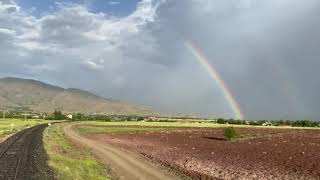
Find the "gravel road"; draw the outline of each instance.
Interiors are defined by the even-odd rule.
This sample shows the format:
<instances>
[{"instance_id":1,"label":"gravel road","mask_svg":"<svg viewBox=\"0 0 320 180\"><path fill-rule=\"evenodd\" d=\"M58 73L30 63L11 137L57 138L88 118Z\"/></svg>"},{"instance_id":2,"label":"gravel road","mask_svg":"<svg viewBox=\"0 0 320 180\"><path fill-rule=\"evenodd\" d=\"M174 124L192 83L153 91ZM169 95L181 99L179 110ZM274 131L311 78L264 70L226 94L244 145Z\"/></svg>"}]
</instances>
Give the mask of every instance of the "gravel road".
<instances>
[{"instance_id":1,"label":"gravel road","mask_svg":"<svg viewBox=\"0 0 320 180\"><path fill-rule=\"evenodd\" d=\"M167 171L157 166L137 155L130 152L124 151L114 147L114 146L85 138L85 137L81 136L73 130L73 123L64 127L65 134L72 140L76 143L80 145L84 145L90 148L94 154L102 160L107 166L111 168L112 174L116 174L117 179L130 180L167 180L180 179Z\"/></svg>"}]
</instances>

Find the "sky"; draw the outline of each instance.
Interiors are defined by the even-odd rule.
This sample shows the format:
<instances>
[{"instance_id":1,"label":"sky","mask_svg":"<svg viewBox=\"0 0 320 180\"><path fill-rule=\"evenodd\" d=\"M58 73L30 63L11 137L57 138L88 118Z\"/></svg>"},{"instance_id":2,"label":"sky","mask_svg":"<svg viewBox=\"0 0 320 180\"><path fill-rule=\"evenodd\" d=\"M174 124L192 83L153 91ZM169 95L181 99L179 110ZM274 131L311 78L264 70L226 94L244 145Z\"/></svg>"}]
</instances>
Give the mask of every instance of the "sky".
<instances>
[{"instance_id":1,"label":"sky","mask_svg":"<svg viewBox=\"0 0 320 180\"><path fill-rule=\"evenodd\" d=\"M150 107L155 111L173 114L212 117L237 118L235 109L241 111L244 119L320 119L320 97L318 93L320 86L319 69L320 59L320 0L202 0L72 0L0 0L0 77L12 76L22 78L31 78L67 88L80 88L105 97L126 101ZM207 66L194 51L186 46L186 41L205 59Z\"/></svg>"}]
</instances>

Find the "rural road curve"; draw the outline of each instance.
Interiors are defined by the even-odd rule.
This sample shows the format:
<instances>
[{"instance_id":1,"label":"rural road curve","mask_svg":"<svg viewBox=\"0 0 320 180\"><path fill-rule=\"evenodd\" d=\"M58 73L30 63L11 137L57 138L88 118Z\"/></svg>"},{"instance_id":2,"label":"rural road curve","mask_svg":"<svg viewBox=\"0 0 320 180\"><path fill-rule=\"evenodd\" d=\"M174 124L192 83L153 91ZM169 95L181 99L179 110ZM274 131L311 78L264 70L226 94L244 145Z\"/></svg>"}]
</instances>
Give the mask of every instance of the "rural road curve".
<instances>
[{"instance_id":1,"label":"rural road curve","mask_svg":"<svg viewBox=\"0 0 320 180\"><path fill-rule=\"evenodd\" d=\"M79 144L84 145L90 148L94 154L102 160L106 164L112 169L112 173L115 173L117 177L122 180L167 180L180 179L174 176L157 166L137 155L132 153L121 150L111 145L92 140L84 137L75 132L73 129L74 124L69 124L64 127L65 134L74 141Z\"/></svg>"}]
</instances>

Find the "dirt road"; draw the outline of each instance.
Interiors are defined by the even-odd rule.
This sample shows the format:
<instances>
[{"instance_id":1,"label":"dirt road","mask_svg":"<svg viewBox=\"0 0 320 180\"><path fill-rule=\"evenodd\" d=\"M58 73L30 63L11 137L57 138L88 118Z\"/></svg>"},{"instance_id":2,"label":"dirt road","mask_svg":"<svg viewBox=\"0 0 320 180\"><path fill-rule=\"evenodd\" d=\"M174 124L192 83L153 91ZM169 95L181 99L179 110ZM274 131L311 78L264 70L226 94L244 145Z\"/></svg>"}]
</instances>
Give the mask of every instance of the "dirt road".
<instances>
[{"instance_id":1,"label":"dirt road","mask_svg":"<svg viewBox=\"0 0 320 180\"><path fill-rule=\"evenodd\" d=\"M115 173L117 178L125 180L129 179L132 180L165 180L180 179L172 175L168 172L137 155L132 153L121 150L111 145L92 140L86 138L81 136L72 129L73 125L69 124L64 127L65 134L75 142L79 144L84 145L90 148L94 154L98 157L111 168L112 173Z\"/></svg>"}]
</instances>

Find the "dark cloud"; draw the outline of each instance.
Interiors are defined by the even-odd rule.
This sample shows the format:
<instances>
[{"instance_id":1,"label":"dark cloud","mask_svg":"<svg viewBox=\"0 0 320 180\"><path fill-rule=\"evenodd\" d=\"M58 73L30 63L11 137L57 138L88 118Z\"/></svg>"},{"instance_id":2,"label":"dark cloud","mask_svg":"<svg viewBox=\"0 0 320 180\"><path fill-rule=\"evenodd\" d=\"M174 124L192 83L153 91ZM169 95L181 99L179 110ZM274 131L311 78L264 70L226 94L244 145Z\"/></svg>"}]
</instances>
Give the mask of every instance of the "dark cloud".
<instances>
[{"instance_id":1,"label":"dark cloud","mask_svg":"<svg viewBox=\"0 0 320 180\"><path fill-rule=\"evenodd\" d=\"M317 22L320 2L314 1L303 2L299 1L262 1L190 1L186 2L170 1L162 12L163 21L166 27L172 30L172 34L177 34L193 41L203 52L222 75L229 85L247 117L253 119L270 118L274 119L285 118L304 118L319 119L314 110L318 102L315 90L319 84L315 72L320 63L317 59L319 55L318 37L319 27ZM168 45L171 47L181 42ZM207 105L212 106L209 102Z\"/></svg>"},{"instance_id":2,"label":"dark cloud","mask_svg":"<svg viewBox=\"0 0 320 180\"><path fill-rule=\"evenodd\" d=\"M320 114L317 109L320 99L317 92L320 82L317 71L320 64L319 30L320 2L316 0L303 1L295 0L270 0L266 1L246 0L208 0L168 1L145 0L140 3L136 11L126 17L116 17L101 13L97 14L90 12L82 5L61 6L56 12L40 17L35 17L24 11L15 2L2 0L0 6L0 64L1 76L14 75L30 77L67 87L76 87L92 91L104 96L144 104L162 112L190 114L215 117L233 117L234 115L217 84L184 45L185 40L192 41L216 68L225 80L248 119L320 119Z\"/></svg>"}]
</instances>

